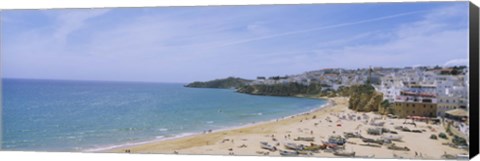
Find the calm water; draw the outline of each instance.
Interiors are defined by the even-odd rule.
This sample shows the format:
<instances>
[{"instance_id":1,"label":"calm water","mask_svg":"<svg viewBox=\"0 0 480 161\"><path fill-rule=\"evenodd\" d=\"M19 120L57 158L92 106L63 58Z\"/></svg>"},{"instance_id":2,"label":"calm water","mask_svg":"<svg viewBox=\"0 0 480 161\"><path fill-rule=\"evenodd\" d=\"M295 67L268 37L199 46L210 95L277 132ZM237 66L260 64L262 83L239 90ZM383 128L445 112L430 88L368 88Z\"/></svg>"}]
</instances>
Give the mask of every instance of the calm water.
<instances>
[{"instance_id":1,"label":"calm water","mask_svg":"<svg viewBox=\"0 0 480 161\"><path fill-rule=\"evenodd\" d=\"M7 150L66 151L82 151L131 144L201 132L208 129L219 129L242 125L257 121L265 121L307 111L327 103L322 100L282 97L256 96L236 93L232 90L185 88L182 84L154 83L104 82L81 81L37 80L3 79L3 105L3 138L2 149Z\"/></svg>"}]
</instances>

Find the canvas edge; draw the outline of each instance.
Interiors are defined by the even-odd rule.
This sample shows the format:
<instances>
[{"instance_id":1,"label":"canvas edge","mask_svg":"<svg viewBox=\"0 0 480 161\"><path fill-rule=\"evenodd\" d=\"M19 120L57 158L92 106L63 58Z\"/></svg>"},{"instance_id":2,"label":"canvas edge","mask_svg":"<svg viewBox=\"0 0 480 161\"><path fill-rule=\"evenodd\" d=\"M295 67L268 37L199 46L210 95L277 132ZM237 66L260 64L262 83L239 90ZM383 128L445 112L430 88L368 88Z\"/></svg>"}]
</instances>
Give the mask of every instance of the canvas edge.
<instances>
[{"instance_id":1,"label":"canvas edge","mask_svg":"<svg viewBox=\"0 0 480 161\"><path fill-rule=\"evenodd\" d=\"M479 114L480 116L479 109L479 8L471 2L469 4L469 65L470 69L469 74L470 74L469 79L470 87L469 92L470 120L470 132L469 136L470 144L469 148L470 155L470 159L478 155L479 151Z\"/></svg>"}]
</instances>

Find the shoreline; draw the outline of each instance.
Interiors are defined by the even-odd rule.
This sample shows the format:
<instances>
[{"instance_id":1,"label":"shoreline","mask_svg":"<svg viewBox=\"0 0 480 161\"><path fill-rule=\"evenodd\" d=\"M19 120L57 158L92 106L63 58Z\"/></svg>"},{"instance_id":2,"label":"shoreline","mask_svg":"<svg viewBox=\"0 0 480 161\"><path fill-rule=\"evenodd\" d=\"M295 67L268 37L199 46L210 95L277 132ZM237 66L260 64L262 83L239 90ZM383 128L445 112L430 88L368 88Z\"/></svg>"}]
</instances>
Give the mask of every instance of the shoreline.
<instances>
[{"instance_id":1,"label":"shoreline","mask_svg":"<svg viewBox=\"0 0 480 161\"><path fill-rule=\"evenodd\" d=\"M363 137L371 139L380 139L383 135L373 135L368 133L368 129L378 127L367 122L374 119L380 122L384 122L384 128L399 132L394 135L402 138L389 144L377 146L371 146L371 144L366 144L361 138L350 138L345 145L345 150L355 152L355 157L373 158L436 159L442 159L442 155L446 154L453 155L461 155L469 152L463 149L457 149L444 144L450 140L438 139L430 139L431 134L445 133L445 129L440 125L423 122L416 122L416 125L404 124L407 119L393 119L371 112L358 112L348 109L348 97L335 97L328 98L328 102L324 106L291 116L281 118L247 125L214 131L210 133L193 135L136 145L100 151L97 152L120 153L157 154L180 154L203 155L231 155L254 156L280 156L279 151L269 151L261 148L260 143L263 142L274 146L279 150L288 150L284 145L291 143L306 145L314 144L321 145L332 136L342 135L347 132L359 133ZM345 157L343 156L336 156L332 151L322 151L299 155L306 157ZM421 130L423 132L417 133L399 131L394 128L400 126ZM397 147L408 147L408 151L400 150L393 150L389 148L392 143ZM315 139L311 141L298 140L299 137L308 137ZM369 117L365 119L360 117Z\"/></svg>"},{"instance_id":2,"label":"shoreline","mask_svg":"<svg viewBox=\"0 0 480 161\"><path fill-rule=\"evenodd\" d=\"M182 133L175 136L162 138L132 143L128 143L103 147L82 150L81 152L107 152L114 151L118 149L122 149L132 147L139 146L147 144L158 143L172 140L185 138L189 137L193 137L206 134L221 132L251 127L274 122L286 119L303 115L317 111L327 107L331 106L333 101L328 98L324 97L313 97L297 96L293 96L296 98L317 99L324 100L327 102L324 104L304 112L297 113L279 118L276 118L268 120L248 123L241 125L231 127L227 127L218 129L212 129L212 132L208 133L198 132L192 132Z\"/></svg>"}]
</instances>

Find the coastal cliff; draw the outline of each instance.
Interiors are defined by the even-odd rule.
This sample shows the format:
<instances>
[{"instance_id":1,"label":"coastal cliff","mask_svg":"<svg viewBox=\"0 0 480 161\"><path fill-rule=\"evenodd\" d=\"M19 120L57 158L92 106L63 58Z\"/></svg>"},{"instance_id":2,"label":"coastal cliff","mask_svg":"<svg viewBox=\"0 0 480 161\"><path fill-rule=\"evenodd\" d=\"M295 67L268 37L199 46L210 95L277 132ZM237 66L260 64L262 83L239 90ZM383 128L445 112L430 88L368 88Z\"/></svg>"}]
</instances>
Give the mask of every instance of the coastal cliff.
<instances>
[{"instance_id":1,"label":"coastal cliff","mask_svg":"<svg viewBox=\"0 0 480 161\"><path fill-rule=\"evenodd\" d=\"M265 84L251 84L251 80L244 79L240 78L230 77L224 79L220 79L204 82L194 82L187 85L184 87L201 88L227 88L236 89L236 92L255 95L278 96L314 97L332 97L339 96L350 97L348 108L360 112L377 112L384 106L382 101L383 99L383 93L377 92L373 86L369 84L361 84L343 87L345 86L340 87L336 90L334 90L318 83L313 83L306 85L294 82L287 83Z\"/></svg>"},{"instance_id":2,"label":"coastal cliff","mask_svg":"<svg viewBox=\"0 0 480 161\"><path fill-rule=\"evenodd\" d=\"M297 83L286 83L284 84L279 84L267 85L263 84L255 85L246 85L241 87L237 89L237 92L242 93L257 95L281 96L288 96L309 95L316 95L321 93L322 88L320 84L315 84L305 85Z\"/></svg>"},{"instance_id":3,"label":"coastal cliff","mask_svg":"<svg viewBox=\"0 0 480 161\"><path fill-rule=\"evenodd\" d=\"M365 112L378 111L383 99L383 94L375 91L374 87L370 85L366 84L361 84L363 85L354 85L350 87L350 89L349 96L350 94L349 104L348 108L356 111Z\"/></svg>"},{"instance_id":4,"label":"coastal cliff","mask_svg":"<svg viewBox=\"0 0 480 161\"><path fill-rule=\"evenodd\" d=\"M246 85L253 80L231 77L227 77L229 78L221 79L217 79L210 81L202 82L198 81L185 85L185 87L198 88L223 88L227 89L231 88L235 88L235 89Z\"/></svg>"}]
</instances>

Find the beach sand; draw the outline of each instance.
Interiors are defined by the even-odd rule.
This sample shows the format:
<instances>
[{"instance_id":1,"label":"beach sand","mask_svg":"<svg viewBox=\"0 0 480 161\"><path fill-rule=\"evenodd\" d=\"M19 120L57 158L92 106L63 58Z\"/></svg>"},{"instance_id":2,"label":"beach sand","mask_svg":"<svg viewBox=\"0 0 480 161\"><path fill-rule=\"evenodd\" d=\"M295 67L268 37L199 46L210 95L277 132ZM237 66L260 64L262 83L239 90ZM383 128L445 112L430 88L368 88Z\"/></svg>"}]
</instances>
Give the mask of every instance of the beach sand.
<instances>
[{"instance_id":1,"label":"beach sand","mask_svg":"<svg viewBox=\"0 0 480 161\"><path fill-rule=\"evenodd\" d=\"M444 128L440 125L427 124L423 122L416 122L416 126L408 124L403 124L406 119L391 119L371 112L367 113L355 112L347 108L348 104L348 98L342 97L336 97L334 98L329 98L329 105L324 107L310 112L276 120L253 124L248 126L228 130L214 131L210 133L193 135L169 140L158 141L144 144L113 149L101 152L112 152L125 153L127 149L131 153L191 154L214 155L264 155L267 151L269 156L279 156L279 151L271 152L260 148L260 142L266 142L277 147L278 149L285 150L284 143L294 143L308 145L312 142L302 141L293 141L297 137L315 137L313 143L318 144L328 140L329 136L338 134L343 136L343 132L359 132L362 136L375 139L381 137L367 134L367 129L373 126L358 120L347 120L340 117L349 114L354 114L358 116L365 114L371 118L378 117L383 117L376 122L385 122L384 127L389 129L394 130L394 126L405 126L411 129L427 130L422 133L401 132L397 130L399 135L404 137L401 142L392 142L398 146L410 148L410 151L397 151L388 149L385 145L381 147L374 147L362 146L359 144L364 144L360 138L349 138L345 148L346 151L352 151L356 152L356 156L370 156L374 155L374 158L405 158L441 159L441 156L446 153L455 155L468 153L468 151L454 148L441 144L449 141L440 138L433 140L429 138L431 134L437 134L440 132L445 132ZM325 157L337 157L332 153L322 151L304 156ZM329 117L331 122L327 121Z\"/></svg>"}]
</instances>

